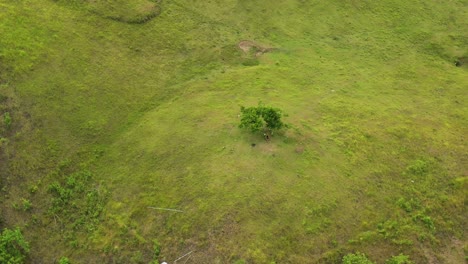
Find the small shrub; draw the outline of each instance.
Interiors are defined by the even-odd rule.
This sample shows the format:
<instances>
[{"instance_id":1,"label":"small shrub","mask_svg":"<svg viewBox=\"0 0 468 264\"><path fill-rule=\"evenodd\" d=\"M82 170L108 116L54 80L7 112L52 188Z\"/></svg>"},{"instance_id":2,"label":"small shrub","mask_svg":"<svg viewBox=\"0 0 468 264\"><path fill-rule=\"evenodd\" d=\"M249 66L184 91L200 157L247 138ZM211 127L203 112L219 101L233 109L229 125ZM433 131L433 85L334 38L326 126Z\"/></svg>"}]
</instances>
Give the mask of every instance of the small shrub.
<instances>
[{"instance_id":1,"label":"small shrub","mask_svg":"<svg viewBox=\"0 0 468 264\"><path fill-rule=\"evenodd\" d=\"M3 120L4 118L4 124L6 128L6 129L10 129L12 123L12 119L9 112L5 112L7 113L4 113Z\"/></svg>"},{"instance_id":2,"label":"small shrub","mask_svg":"<svg viewBox=\"0 0 468 264\"><path fill-rule=\"evenodd\" d=\"M62 257L61 259L60 257L59 264L71 264L70 260L66 257Z\"/></svg>"},{"instance_id":3,"label":"small shrub","mask_svg":"<svg viewBox=\"0 0 468 264\"><path fill-rule=\"evenodd\" d=\"M416 220L420 220L424 225L425 226L432 231L435 231L435 226L434 222L431 217L421 213L414 216L413 215L413 220L418 221Z\"/></svg>"},{"instance_id":4,"label":"small shrub","mask_svg":"<svg viewBox=\"0 0 468 264\"><path fill-rule=\"evenodd\" d=\"M252 132L256 132L261 131L266 135L272 134L274 130L279 130L283 128L288 128L289 126L282 121L283 113L281 109L265 106L260 103L258 107L241 107L241 121L239 127L248 129Z\"/></svg>"},{"instance_id":5,"label":"small shrub","mask_svg":"<svg viewBox=\"0 0 468 264\"><path fill-rule=\"evenodd\" d=\"M367 258L365 254L357 252L358 253L354 254L351 253L344 256L342 262L344 264L374 264L374 262L373 262Z\"/></svg>"},{"instance_id":6,"label":"small shrub","mask_svg":"<svg viewBox=\"0 0 468 264\"><path fill-rule=\"evenodd\" d=\"M0 137L0 147L4 142L5 144L8 143L8 139L3 137Z\"/></svg>"},{"instance_id":7,"label":"small shrub","mask_svg":"<svg viewBox=\"0 0 468 264\"><path fill-rule=\"evenodd\" d=\"M29 252L29 244L25 241L23 236L19 228L12 230L8 229L4 229L0 236L0 263L19 264L24 262L26 256Z\"/></svg>"},{"instance_id":8,"label":"small shrub","mask_svg":"<svg viewBox=\"0 0 468 264\"><path fill-rule=\"evenodd\" d=\"M153 257L156 261L158 259L160 254L161 248L160 244L159 243L157 240L153 240Z\"/></svg>"},{"instance_id":9,"label":"small shrub","mask_svg":"<svg viewBox=\"0 0 468 264\"><path fill-rule=\"evenodd\" d=\"M399 198L401 199L397 200L397 205L401 208L407 212L411 212L413 210L411 205L408 201L407 202L405 198Z\"/></svg>"},{"instance_id":10,"label":"small shrub","mask_svg":"<svg viewBox=\"0 0 468 264\"><path fill-rule=\"evenodd\" d=\"M435 226L433 221L431 217L427 216L423 216L421 219L421 220L427 228L431 230L435 230Z\"/></svg>"},{"instance_id":11,"label":"small shrub","mask_svg":"<svg viewBox=\"0 0 468 264\"><path fill-rule=\"evenodd\" d=\"M419 201L412 198L408 200L402 197L403 198L398 199L396 203L400 208L409 213L421 207Z\"/></svg>"},{"instance_id":12,"label":"small shrub","mask_svg":"<svg viewBox=\"0 0 468 264\"><path fill-rule=\"evenodd\" d=\"M22 209L25 211L26 211L30 210L32 206L32 202L28 199L22 198L21 201L22 205Z\"/></svg>"},{"instance_id":13,"label":"small shrub","mask_svg":"<svg viewBox=\"0 0 468 264\"><path fill-rule=\"evenodd\" d=\"M377 227L379 233L385 238L393 238L395 237L399 227L399 223L396 221L392 220L388 220L386 221L378 224Z\"/></svg>"},{"instance_id":14,"label":"small shrub","mask_svg":"<svg viewBox=\"0 0 468 264\"><path fill-rule=\"evenodd\" d=\"M37 192L38 190L38 186L36 185L31 185L29 189L29 192L32 194Z\"/></svg>"},{"instance_id":15,"label":"small shrub","mask_svg":"<svg viewBox=\"0 0 468 264\"><path fill-rule=\"evenodd\" d=\"M407 171L411 174L418 176L422 176L426 174L428 172L429 168L428 169L429 165L428 162L419 159L415 161L411 165L407 167Z\"/></svg>"},{"instance_id":16,"label":"small shrub","mask_svg":"<svg viewBox=\"0 0 468 264\"><path fill-rule=\"evenodd\" d=\"M399 254L401 255L391 257L391 258L386 261L385 264L413 264L413 262L408 258L410 257L402 254Z\"/></svg>"}]
</instances>

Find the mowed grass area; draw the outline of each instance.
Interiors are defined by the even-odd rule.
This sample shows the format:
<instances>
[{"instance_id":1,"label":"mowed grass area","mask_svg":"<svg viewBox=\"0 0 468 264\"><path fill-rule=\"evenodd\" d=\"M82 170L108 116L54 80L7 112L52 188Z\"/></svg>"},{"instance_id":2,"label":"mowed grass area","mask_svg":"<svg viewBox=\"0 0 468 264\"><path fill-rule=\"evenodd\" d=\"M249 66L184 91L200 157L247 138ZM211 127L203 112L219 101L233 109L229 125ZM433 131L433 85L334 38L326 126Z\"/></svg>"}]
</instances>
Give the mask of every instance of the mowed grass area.
<instances>
[{"instance_id":1,"label":"mowed grass area","mask_svg":"<svg viewBox=\"0 0 468 264\"><path fill-rule=\"evenodd\" d=\"M466 254L466 155L468 73L466 64L454 65L468 57L468 7L466 1L280 1L127 1L125 11L117 0L107 8L103 1L29 1L15 2L0 0L0 114L11 113L12 124L1 126L1 227L20 226L31 245L30 261L53 262L66 255L74 263L147 263L153 260L172 262L192 250L188 263L339 263L345 254L360 251L379 263L402 252L416 263L463 263ZM285 110L291 129L277 134L268 143L260 136L238 129L240 106L253 106L260 102ZM264 54L244 53L237 44L245 39L274 49ZM184 212L156 210L148 207L179 209ZM141 20L157 10L160 15Z\"/></svg>"}]
</instances>

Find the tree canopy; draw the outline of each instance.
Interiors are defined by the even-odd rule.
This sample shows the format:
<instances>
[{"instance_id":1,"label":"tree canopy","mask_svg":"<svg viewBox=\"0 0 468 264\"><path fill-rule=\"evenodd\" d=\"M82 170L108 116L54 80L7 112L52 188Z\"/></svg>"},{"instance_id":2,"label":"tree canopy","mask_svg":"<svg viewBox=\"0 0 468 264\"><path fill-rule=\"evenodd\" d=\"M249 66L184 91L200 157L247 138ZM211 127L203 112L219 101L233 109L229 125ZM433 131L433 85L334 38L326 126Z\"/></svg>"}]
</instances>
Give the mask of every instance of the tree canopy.
<instances>
[{"instance_id":1,"label":"tree canopy","mask_svg":"<svg viewBox=\"0 0 468 264\"><path fill-rule=\"evenodd\" d=\"M241 106L241 121L239 127L241 128L245 128L253 132L257 132L262 131L265 133L271 133L275 130L277 130L288 127L288 125L282 121L283 113L280 109L262 105L261 103L256 107L247 107Z\"/></svg>"}]
</instances>

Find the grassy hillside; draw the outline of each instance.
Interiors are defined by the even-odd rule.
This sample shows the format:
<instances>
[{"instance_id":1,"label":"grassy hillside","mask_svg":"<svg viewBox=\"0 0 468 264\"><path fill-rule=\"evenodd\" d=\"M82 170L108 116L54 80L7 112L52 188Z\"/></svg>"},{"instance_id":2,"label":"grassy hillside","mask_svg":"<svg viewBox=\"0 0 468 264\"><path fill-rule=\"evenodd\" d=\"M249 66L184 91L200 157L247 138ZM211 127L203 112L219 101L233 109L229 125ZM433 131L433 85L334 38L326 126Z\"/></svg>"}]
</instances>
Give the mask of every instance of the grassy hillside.
<instances>
[{"instance_id":1,"label":"grassy hillside","mask_svg":"<svg viewBox=\"0 0 468 264\"><path fill-rule=\"evenodd\" d=\"M20 227L31 249L26 262L53 263L66 256L73 263L147 263L154 261L173 263L180 257L188 263L339 263L347 253L362 252L378 264L400 253L409 256L414 263L463 263L468 250L466 237L467 123L468 59L468 5L466 1L353 1L254 0L168 1L133 0L125 1L30 0L18 1L0 0L0 203L0 228ZM274 135L271 141L238 128L240 106L255 106L260 102L285 110L291 128Z\"/></svg>"}]
</instances>

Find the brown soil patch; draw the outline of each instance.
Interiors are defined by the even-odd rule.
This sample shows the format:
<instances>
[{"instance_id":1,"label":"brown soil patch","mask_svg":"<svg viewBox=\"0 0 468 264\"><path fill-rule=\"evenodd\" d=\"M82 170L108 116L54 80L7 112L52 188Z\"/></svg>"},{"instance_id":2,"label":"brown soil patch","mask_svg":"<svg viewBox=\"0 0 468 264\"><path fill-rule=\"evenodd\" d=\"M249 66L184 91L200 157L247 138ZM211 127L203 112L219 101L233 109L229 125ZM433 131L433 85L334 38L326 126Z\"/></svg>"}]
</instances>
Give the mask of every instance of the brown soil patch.
<instances>
[{"instance_id":1,"label":"brown soil patch","mask_svg":"<svg viewBox=\"0 0 468 264\"><path fill-rule=\"evenodd\" d=\"M432 264L437 264L441 263L452 264L465 263L464 260L465 259L464 248L465 247L464 242L459 240L455 238L451 238L446 245L442 247L440 252L435 252L429 248L422 248L422 252L423 252L426 259L425 263ZM443 260L443 262L440 261Z\"/></svg>"},{"instance_id":2,"label":"brown soil patch","mask_svg":"<svg viewBox=\"0 0 468 264\"><path fill-rule=\"evenodd\" d=\"M275 155L276 151L277 153L277 148L276 144L271 143L267 142L263 143L261 143L257 145L258 149L264 154L271 155Z\"/></svg>"},{"instance_id":3,"label":"brown soil patch","mask_svg":"<svg viewBox=\"0 0 468 264\"><path fill-rule=\"evenodd\" d=\"M247 40L243 40L238 43L238 47L245 53L247 54L253 52L257 57L262 55L265 53L270 52L276 50L276 48L270 47L265 46L257 43L253 41Z\"/></svg>"},{"instance_id":4,"label":"brown soil patch","mask_svg":"<svg viewBox=\"0 0 468 264\"><path fill-rule=\"evenodd\" d=\"M299 154L302 154L304 152L305 148L303 146L299 146L295 148L295 152Z\"/></svg>"},{"instance_id":5,"label":"brown soil patch","mask_svg":"<svg viewBox=\"0 0 468 264\"><path fill-rule=\"evenodd\" d=\"M452 238L450 244L448 244L443 252L443 259L445 259L446 263L450 264L463 263L464 258L465 260L464 247L465 247L464 242L455 238Z\"/></svg>"}]
</instances>

